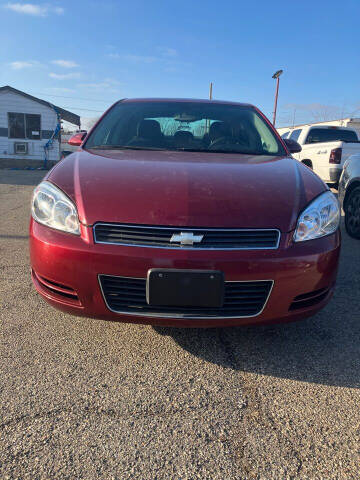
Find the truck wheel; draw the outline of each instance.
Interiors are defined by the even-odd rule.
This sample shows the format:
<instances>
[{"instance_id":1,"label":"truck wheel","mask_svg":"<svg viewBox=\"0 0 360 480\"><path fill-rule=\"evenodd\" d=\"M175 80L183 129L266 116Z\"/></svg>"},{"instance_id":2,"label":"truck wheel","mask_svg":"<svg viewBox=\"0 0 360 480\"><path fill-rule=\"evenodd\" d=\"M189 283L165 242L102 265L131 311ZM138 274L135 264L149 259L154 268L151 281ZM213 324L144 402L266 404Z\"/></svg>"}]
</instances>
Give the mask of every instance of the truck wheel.
<instances>
[{"instance_id":1,"label":"truck wheel","mask_svg":"<svg viewBox=\"0 0 360 480\"><path fill-rule=\"evenodd\" d=\"M313 169L313 166L311 160L305 159L306 160L302 160L301 162L310 168Z\"/></svg>"},{"instance_id":2,"label":"truck wheel","mask_svg":"<svg viewBox=\"0 0 360 480\"><path fill-rule=\"evenodd\" d=\"M356 187L349 193L349 197L346 199L345 210L345 225L347 233L353 238L360 239L360 187Z\"/></svg>"}]
</instances>

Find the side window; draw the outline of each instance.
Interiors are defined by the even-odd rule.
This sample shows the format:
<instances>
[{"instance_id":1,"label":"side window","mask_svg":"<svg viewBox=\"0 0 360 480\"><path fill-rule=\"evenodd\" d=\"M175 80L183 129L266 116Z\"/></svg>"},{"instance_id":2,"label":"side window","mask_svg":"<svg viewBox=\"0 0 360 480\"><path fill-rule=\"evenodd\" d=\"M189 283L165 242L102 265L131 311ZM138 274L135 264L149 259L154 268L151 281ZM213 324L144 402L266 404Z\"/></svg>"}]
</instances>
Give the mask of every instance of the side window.
<instances>
[{"instance_id":1,"label":"side window","mask_svg":"<svg viewBox=\"0 0 360 480\"><path fill-rule=\"evenodd\" d=\"M38 114L25 114L26 136L27 139L41 139L41 116Z\"/></svg>"},{"instance_id":2,"label":"side window","mask_svg":"<svg viewBox=\"0 0 360 480\"><path fill-rule=\"evenodd\" d=\"M8 113L9 138L20 139L24 139L25 137L25 121L24 114L20 113Z\"/></svg>"},{"instance_id":3,"label":"side window","mask_svg":"<svg viewBox=\"0 0 360 480\"><path fill-rule=\"evenodd\" d=\"M282 140L283 139L284 139L288 138L289 132L290 131L287 131L285 132L281 135Z\"/></svg>"},{"instance_id":4,"label":"side window","mask_svg":"<svg viewBox=\"0 0 360 480\"><path fill-rule=\"evenodd\" d=\"M41 139L41 115L36 114L32 114L14 113L10 112L8 115L8 134L9 138L14 139Z\"/></svg>"},{"instance_id":5,"label":"side window","mask_svg":"<svg viewBox=\"0 0 360 480\"><path fill-rule=\"evenodd\" d=\"M305 143L307 144L327 142L334 141L357 142L358 138L355 132L351 130L340 129L334 126L330 126L329 128L312 128L309 132Z\"/></svg>"},{"instance_id":6,"label":"side window","mask_svg":"<svg viewBox=\"0 0 360 480\"><path fill-rule=\"evenodd\" d=\"M319 143L328 140L324 137L326 137L326 129L312 128L309 132L305 142L306 144Z\"/></svg>"},{"instance_id":7,"label":"side window","mask_svg":"<svg viewBox=\"0 0 360 480\"><path fill-rule=\"evenodd\" d=\"M302 129L296 129L292 131L289 138L295 141L298 141L300 135L302 131Z\"/></svg>"},{"instance_id":8,"label":"side window","mask_svg":"<svg viewBox=\"0 0 360 480\"><path fill-rule=\"evenodd\" d=\"M254 125L257 130L258 134L260 137L261 142L264 153L270 153L270 154L278 152L279 148L278 144L274 135L266 124L259 116L254 114Z\"/></svg>"}]
</instances>

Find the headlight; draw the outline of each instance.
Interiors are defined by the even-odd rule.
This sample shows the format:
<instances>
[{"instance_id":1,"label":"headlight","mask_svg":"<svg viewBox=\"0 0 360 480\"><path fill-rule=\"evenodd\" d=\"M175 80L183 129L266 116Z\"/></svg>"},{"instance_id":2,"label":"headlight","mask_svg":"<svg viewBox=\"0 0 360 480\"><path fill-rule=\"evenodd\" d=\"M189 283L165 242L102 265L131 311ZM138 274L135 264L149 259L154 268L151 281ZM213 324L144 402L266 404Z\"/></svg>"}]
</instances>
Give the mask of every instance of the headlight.
<instances>
[{"instance_id":1,"label":"headlight","mask_svg":"<svg viewBox=\"0 0 360 480\"><path fill-rule=\"evenodd\" d=\"M80 229L77 211L75 206L71 200L58 188L49 182L45 181L35 188L32 200L32 204L31 208L32 216L36 221L52 228L78 235L80 235Z\"/></svg>"},{"instance_id":2,"label":"headlight","mask_svg":"<svg viewBox=\"0 0 360 480\"><path fill-rule=\"evenodd\" d=\"M299 216L294 236L294 241L297 242L319 238L330 234L334 232L338 229L340 220L340 210L338 201L331 191L327 191L312 201L306 209Z\"/></svg>"}]
</instances>

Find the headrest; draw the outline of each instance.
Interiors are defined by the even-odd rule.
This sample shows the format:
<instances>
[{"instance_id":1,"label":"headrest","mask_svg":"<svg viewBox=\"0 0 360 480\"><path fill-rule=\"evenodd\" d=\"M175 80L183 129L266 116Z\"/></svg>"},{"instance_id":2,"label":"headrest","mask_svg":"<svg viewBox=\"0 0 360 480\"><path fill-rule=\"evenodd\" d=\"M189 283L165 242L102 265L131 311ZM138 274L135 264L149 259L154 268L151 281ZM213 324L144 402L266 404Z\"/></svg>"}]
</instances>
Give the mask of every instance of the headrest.
<instances>
[{"instance_id":1,"label":"headrest","mask_svg":"<svg viewBox=\"0 0 360 480\"><path fill-rule=\"evenodd\" d=\"M150 139L158 138L162 135L161 132L160 123L155 120L142 120L138 125L137 133L138 137Z\"/></svg>"},{"instance_id":2,"label":"headrest","mask_svg":"<svg viewBox=\"0 0 360 480\"><path fill-rule=\"evenodd\" d=\"M180 131L175 132L174 137L175 140L178 141L185 142L189 142L193 140L194 138L193 134L191 132L187 131L180 130Z\"/></svg>"},{"instance_id":3,"label":"headrest","mask_svg":"<svg viewBox=\"0 0 360 480\"><path fill-rule=\"evenodd\" d=\"M213 123L212 123L209 129L209 137L211 141L213 141L219 138L231 136L231 131L230 127L227 123L218 121Z\"/></svg>"}]
</instances>

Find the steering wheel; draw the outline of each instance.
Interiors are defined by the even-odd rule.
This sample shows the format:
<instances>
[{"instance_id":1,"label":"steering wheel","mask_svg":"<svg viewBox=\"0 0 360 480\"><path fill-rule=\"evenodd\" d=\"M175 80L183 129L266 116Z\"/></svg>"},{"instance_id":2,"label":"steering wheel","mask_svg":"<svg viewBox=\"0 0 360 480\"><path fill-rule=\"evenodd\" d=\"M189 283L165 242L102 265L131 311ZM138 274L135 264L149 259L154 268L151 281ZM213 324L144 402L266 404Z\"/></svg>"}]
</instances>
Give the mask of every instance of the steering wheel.
<instances>
[{"instance_id":1,"label":"steering wheel","mask_svg":"<svg viewBox=\"0 0 360 480\"><path fill-rule=\"evenodd\" d=\"M223 146L227 147L231 146L232 147L240 145L248 148L249 147L249 143L246 138L242 136L240 139L239 137L235 139L231 137L220 137L215 140L210 144L209 149L210 150L218 148Z\"/></svg>"}]
</instances>

